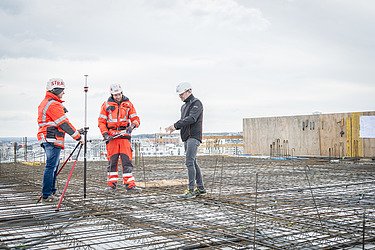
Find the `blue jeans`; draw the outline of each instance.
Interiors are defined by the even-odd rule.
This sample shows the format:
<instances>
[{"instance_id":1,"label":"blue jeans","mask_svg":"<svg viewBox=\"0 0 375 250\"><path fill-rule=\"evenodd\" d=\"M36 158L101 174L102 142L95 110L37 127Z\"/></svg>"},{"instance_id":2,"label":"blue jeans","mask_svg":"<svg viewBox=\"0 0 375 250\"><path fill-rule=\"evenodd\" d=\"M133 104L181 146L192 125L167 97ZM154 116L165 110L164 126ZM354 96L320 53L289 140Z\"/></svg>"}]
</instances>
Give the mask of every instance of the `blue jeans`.
<instances>
[{"instance_id":1,"label":"blue jeans","mask_svg":"<svg viewBox=\"0 0 375 250\"><path fill-rule=\"evenodd\" d=\"M188 140L184 142L184 146L186 155L186 159L185 163L188 170L188 174L189 182L188 187L191 192L195 189L195 183L200 190L204 189L203 180L200 168L197 162L196 158L197 150L200 144L199 140L198 140L194 138L189 138Z\"/></svg>"},{"instance_id":2,"label":"blue jeans","mask_svg":"<svg viewBox=\"0 0 375 250\"><path fill-rule=\"evenodd\" d=\"M59 164L61 148L55 147L53 144L49 143L42 143L42 145L40 145L44 148L46 155L46 164L44 172L43 180L42 193L43 198L46 198L52 194L56 193L56 176Z\"/></svg>"}]
</instances>

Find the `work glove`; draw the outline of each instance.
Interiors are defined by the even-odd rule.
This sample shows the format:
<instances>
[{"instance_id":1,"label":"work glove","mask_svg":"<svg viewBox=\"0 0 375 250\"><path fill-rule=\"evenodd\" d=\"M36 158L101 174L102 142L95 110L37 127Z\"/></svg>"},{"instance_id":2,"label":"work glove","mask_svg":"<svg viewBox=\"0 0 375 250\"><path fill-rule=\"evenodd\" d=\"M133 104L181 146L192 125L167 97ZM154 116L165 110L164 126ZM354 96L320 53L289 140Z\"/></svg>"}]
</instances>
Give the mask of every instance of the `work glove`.
<instances>
[{"instance_id":1,"label":"work glove","mask_svg":"<svg viewBox=\"0 0 375 250\"><path fill-rule=\"evenodd\" d=\"M85 143L85 141L83 136L81 136L79 140L79 141L83 146Z\"/></svg>"},{"instance_id":2,"label":"work glove","mask_svg":"<svg viewBox=\"0 0 375 250\"><path fill-rule=\"evenodd\" d=\"M104 141L109 142L111 139L112 141L112 139L111 135L110 137L106 131L103 135L103 137Z\"/></svg>"},{"instance_id":3,"label":"work glove","mask_svg":"<svg viewBox=\"0 0 375 250\"><path fill-rule=\"evenodd\" d=\"M85 131L84 128L81 128L77 131L82 135L86 132Z\"/></svg>"},{"instance_id":4,"label":"work glove","mask_svg":"<svg viewBox=\"0 0 375 250\"><path fill-rule=\"evenodd\" d=\"M130 134L132 132L136 125L135 124L131 124L131 125L127 127L126 132L126 133Z\"/></svg>"}]
</instances>

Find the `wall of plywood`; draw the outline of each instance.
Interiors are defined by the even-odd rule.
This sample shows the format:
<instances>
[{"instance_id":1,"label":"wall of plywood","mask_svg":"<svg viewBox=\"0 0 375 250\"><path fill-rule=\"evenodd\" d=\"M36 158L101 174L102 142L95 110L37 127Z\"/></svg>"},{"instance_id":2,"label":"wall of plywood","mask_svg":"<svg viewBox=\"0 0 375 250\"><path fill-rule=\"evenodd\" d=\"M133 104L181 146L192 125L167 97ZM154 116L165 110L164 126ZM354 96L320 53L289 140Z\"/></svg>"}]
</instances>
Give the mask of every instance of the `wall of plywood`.
<instances>
[{"instance_id":1,"label":"wall of plywood","mask_svg":"<svg viewBox=\"0 0 375 250\"><path fill-rule=\"evenodd\" d=\"M244 153L254 155L293 156L320 156L343 157L375 157L375 139L368 139L360 138L360 126L359 121L361 115L366 115L375 116L375 112L357 112L355 113L321 114L315 115L290 116L280 117L246 118L243 121Z\"/></svg>"}]
</instances>

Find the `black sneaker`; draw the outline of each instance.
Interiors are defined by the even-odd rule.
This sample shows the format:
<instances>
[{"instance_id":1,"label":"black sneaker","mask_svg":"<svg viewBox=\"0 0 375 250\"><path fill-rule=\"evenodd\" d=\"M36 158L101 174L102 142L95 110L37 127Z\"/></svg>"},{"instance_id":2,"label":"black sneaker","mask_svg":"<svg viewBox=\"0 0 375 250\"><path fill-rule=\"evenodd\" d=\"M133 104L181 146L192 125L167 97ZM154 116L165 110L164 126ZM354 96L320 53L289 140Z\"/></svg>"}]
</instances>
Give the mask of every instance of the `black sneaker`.
<instances>
[{"instance_id":1,"label":"black sneaker","mask_svg":"<svg viewBox=\"0 0 375 250\"><path fill-rule=\"evenodd\" d=\"M198 196L202 196L207 194L207 192L204 188L202 189L196 188L194 191L195 195Z\"/></svg>"},{"instance_id":2,"label":"black sneaker","mask_svg":"<svg viewBox=\"0 0 375 250\"><path fill-rule=\"evenodd\" d=\"M196 197L197 196L195 192L190 190L186 190L184 194L178 196L178 198L185 199L191 199Z\"/></svg>"}]
</instances>

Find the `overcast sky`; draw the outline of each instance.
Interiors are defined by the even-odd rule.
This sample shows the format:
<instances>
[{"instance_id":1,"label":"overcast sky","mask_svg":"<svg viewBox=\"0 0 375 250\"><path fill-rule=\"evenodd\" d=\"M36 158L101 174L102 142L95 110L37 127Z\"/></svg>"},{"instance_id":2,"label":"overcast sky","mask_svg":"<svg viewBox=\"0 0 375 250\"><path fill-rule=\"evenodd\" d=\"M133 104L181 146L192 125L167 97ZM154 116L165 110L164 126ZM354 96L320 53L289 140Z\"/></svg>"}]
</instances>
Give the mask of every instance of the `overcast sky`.
<instances>
[{"instance_id":1,"label":"overcast sky","mask_svg":"<svg viewBox=\"0 0 375 250\"><path fill-rule=\"evenodd\" d=\"M100 106L109 97L109 84L120 83L123 87L124 93L133 103L141 120L141 126L135 133L156 133L178 120L182 103L174 91L180 81L189 81L193 86L193 92L204 104L204 132L241 132L243 118L310 114L314 112L331 113L375 110L375 1L369 0L313 0L198 0L129 0L125 1L73 0L0 0L0 136L37 136L37 107L45 95L45 85L49 78L59 77L64 79L67 86L64 98L70 121L78 128L84 126L84 75L88 74L88 123L91 137L100 135L97 122Z\"/></svg>"}]
</instances>

